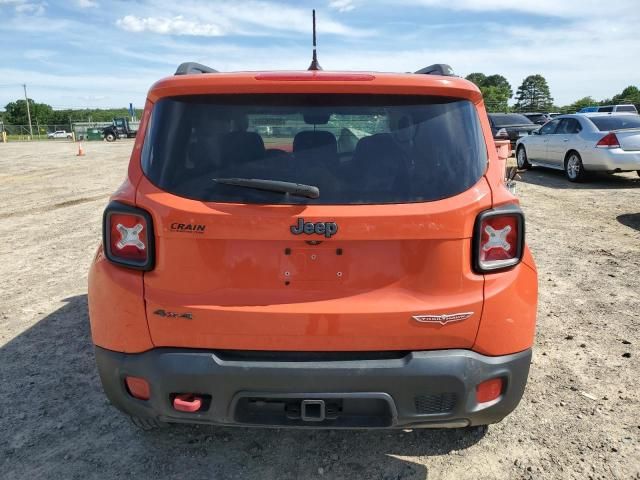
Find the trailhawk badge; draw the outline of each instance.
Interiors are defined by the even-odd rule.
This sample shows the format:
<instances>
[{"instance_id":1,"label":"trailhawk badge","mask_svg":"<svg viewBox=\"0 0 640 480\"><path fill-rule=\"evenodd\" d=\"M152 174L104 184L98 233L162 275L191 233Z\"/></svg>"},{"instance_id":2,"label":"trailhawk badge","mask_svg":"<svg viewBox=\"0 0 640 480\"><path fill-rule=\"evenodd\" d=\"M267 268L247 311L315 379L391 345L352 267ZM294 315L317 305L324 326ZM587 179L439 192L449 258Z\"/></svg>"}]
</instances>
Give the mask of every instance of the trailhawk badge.
<instances>
[{"instance_id":1,"label":"trailhawk badge","mask_svg":"<svg viewBox=\"0 0 640 480\"><path fill-rule=\"evenodd\" d=\"M463 313L448 314L434 315L416 315L412 316L413 319L421 323L438 323L442 325L446 324L465 320L472 316L474 312L465 312Z\"/></svg>"}]
</instances>

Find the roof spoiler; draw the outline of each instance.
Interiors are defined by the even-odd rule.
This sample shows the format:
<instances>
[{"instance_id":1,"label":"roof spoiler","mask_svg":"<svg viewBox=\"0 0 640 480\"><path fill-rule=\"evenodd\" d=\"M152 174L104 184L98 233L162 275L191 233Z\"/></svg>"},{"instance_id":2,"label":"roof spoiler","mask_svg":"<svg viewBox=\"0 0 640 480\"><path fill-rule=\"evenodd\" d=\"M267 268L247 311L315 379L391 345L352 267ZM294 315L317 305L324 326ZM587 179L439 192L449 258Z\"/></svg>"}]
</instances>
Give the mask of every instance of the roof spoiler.
<instances>
[{"instance_id":1,"label":"roof spoiler","mask_svg":"<svg viewBox=\"0 0 640 480\"><path fill-rule=\"evenodd\" d=\"M442 76L456 76L453 71L452 67L447 64L434 64L423 68L415 72L415 74L441 75Z\"/></svg>"},{"instance_id":2,"label":"roof spoiler","mask_svg":"<svg viewBox=\"0 0 640 480\"><path fill-rule=\"evenodd\" d=\"M194 62L186 62L179 65L174 75L202 74L209 73L218 73L218 71L207 66Z\"/></svg>"}]
</instances>

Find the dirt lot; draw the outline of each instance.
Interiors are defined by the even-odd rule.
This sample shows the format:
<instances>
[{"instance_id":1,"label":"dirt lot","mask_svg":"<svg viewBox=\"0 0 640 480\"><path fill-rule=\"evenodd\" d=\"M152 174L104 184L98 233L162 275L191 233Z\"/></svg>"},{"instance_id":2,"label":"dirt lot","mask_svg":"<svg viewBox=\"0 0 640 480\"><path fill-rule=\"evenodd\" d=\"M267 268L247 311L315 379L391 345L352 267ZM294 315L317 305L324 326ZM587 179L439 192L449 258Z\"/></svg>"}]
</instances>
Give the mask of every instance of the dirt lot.
<instances>
[{"instance_id":1,"label":"dirt lot","mask_svg":"<svg viewBox=\"0 0 640 480\"><path fill-rule=\"evenodd\" d=\"M473 434L457 431L302 431L175 427L156 433L140 433L104 399L95 369L87 316L86 293L87 270L100 236L100 216L109 195L123 179L132 142L86 143L86 157L75 157L75 145L65 141L0 145L0 471L0 478L213 478L383 478L387 479L536 478L599 478L640 479L640 255L640 178L634 174L605 176L580 187L566 182L561 173L536 169L523 175L517 187L528 219L528 238L540 270L540 305L537 338L529 385L520 407L503 422Z\"/></svg>"}]
</instances>

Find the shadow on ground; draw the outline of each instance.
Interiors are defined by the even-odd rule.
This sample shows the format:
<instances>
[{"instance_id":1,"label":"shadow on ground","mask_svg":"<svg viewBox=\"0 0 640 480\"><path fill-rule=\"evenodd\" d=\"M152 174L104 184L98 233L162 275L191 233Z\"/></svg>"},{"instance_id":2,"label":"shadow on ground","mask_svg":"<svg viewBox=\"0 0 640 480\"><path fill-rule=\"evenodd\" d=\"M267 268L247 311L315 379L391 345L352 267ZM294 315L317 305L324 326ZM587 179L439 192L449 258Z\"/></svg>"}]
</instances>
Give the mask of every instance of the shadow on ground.
<instances>
[{"instance_id":1,"label":"shadow on ground","mask_svg":"<svg viewBox=\"0 0 640 480\"><path fill-rule=\"evenodd\" d=\"M619 223L636 230L640 231L640 213L631 213L629 214L623 214L616 217Z\"/></svg>"},{"instance_id":2,"label":"shadow on ground","mask_svg":"<svg viewBox=\"0 0 640 480\"><path fill-rule=\"evenodd\" d=\"M176 426L157 432L145 433L138 430L105 399L96 371L88 324L86 294L66 299L66 305L49 315L0 349L0 470L5 478L110 478L114 477L193 478L306 478L324 475L333 478L366 478L423 479L428 476L427 467L395 456L425 456L442 455L471 446L482 438L484 433L452 430L384 431L325 431Z\"/></svg>"},{"instance_id":3,"label":"shadow on ground","mask_svg":"<svg viewBox=\"0 0 640 480\"><path fill-rule=\"evenodd\" d=\"M633 177L614 174L598 173L591 173L583 183L575 183L568 181L563 171L540 167L533 167L532 169L519 172L519 176L518 180L522 182L540 186L558 189L565 189L580 190L584 189L593 190L620 189L627 189L640 188L640 177L634 175Z\"/></svg>"}]
</instances>

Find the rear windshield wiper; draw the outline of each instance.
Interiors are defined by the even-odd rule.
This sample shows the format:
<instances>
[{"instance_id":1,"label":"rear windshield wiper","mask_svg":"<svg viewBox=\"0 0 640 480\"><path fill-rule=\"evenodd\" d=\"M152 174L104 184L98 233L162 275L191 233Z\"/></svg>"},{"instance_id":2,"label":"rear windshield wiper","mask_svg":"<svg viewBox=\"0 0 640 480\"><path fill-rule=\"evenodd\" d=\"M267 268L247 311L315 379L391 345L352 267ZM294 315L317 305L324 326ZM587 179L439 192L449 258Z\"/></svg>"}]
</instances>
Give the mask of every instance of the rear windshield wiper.
<instances>
[{"instance_id":1,"label":"rear windshield wiper","mask_svg":"<svg viewBox=\"0 0 640 480\"><path fill-rule=\"evenodd\" d=\"M214 178L213 181L217 183L257 189L262 190L277 192L293 195L302 196L314 199L318 198L320 194L319 188L313 185L301 184L292 182L264 179L236 178Z\"/></svg>"}]
</instances>

